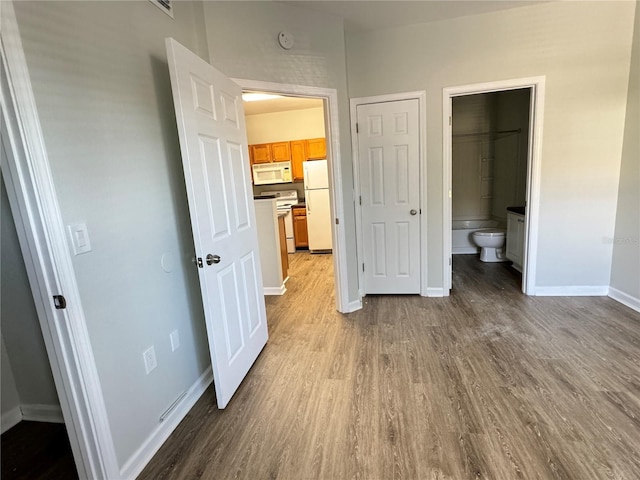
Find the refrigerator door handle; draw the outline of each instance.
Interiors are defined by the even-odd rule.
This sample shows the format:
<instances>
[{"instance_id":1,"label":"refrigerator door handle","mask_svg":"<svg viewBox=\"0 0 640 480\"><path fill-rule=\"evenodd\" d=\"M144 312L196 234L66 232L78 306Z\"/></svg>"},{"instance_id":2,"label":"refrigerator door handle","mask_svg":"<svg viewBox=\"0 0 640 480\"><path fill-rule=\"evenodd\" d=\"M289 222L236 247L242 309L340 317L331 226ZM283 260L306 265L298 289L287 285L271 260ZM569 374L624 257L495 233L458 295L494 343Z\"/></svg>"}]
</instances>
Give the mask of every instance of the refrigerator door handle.
<instances>
[{"instance_id":1,"label":"refrigerator door handle","mask_svg":"<svg viewBox=\"0 0 640 480\"><path fill-rule=\"evenodd\" d=\"M306 195L305 204L306 202L306 211L307 215L311 213L311 200L310 195Z\"/></svg>"}]
</instances>

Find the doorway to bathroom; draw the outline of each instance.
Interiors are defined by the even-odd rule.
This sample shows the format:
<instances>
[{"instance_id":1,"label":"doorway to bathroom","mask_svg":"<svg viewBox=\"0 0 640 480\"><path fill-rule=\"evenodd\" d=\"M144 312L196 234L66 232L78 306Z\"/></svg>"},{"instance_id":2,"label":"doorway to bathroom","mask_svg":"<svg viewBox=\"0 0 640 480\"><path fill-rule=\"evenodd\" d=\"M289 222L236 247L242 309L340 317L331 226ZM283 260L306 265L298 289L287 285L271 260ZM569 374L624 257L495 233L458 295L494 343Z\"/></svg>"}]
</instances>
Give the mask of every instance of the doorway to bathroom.
<instances>
[{"instance_id":1,"label":"doorway to bathroom","mask_svg":"<svg viewBox=\"0 0 640 480\"><path fill-rule=\"evenodd\" d=\"M535 248L537 235L539 160L542 100L544 77L444 89L444 126L443 130L444 172L444 206L445 294L452 287L453 255L475 255L478 262L491 263L522 273L521 288L524 293L533 294L535 282ZM492 245L481 250L478 245L484 239L489 239Z\"/></svg>"}]
</instances>

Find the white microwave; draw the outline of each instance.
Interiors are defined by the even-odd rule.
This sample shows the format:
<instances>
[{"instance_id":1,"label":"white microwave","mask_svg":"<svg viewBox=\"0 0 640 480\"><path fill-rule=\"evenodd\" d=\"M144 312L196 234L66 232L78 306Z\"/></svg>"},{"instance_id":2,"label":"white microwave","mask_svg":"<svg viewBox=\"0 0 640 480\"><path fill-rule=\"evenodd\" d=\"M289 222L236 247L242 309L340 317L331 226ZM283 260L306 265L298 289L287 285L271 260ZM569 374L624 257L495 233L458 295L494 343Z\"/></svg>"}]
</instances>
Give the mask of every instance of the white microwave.
<instances>
[{"instance_id":1,"label":"white microwave","mask_svg":"<svg viewBox=\"0 0 640 480\"><path fill-rule=\"evenodd\" d=\"M254 185L260 185L286 183L292 183L291 163L289 160L280 162L257 164L253 164L253 177Z\"/></svg>"}]
</instances>

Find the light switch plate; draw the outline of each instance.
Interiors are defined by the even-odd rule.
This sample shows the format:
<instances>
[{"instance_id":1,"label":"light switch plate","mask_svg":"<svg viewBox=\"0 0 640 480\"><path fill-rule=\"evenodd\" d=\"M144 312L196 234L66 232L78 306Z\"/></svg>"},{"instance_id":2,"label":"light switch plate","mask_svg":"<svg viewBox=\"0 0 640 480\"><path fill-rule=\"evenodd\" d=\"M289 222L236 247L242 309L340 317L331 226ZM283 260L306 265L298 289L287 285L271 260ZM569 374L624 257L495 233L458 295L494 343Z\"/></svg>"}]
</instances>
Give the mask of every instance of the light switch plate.
<instances>
[{"instance_id":1,"label":"light switch plate","mask_svg":"<svg viewBox=\"0 0 640 480\"><path fill-rule=\"evenodd\" d=\"M89 252L92 250L86 224L82 223L83 224L78 224L68 225L68 229L73 249L74 254L78 255Z\"/></svg>"}]
</instances>

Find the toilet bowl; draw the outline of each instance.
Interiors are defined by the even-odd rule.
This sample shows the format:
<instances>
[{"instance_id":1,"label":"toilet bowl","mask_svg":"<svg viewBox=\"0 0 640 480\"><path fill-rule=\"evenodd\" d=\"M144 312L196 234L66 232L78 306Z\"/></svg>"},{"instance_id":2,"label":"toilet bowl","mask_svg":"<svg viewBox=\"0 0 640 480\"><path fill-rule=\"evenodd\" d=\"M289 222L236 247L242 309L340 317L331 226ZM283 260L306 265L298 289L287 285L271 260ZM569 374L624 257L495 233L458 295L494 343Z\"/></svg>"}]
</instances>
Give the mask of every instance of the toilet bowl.
<instances>
[{"instance_id":1,"label":"toilet bowl","mask_svg":"<svg viewBox=\"0 0 640 480\"><path fill-rule=\"evenodd\" d=\"M504 229L484 229L473 232L472 235L473 240L478 247L481 247L480 260L484 262L503 262L508 261L504 253L505 235L506 233Z\"/></svg>"}]
</instances>

